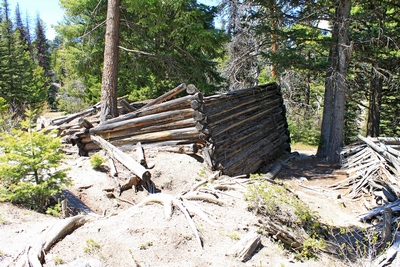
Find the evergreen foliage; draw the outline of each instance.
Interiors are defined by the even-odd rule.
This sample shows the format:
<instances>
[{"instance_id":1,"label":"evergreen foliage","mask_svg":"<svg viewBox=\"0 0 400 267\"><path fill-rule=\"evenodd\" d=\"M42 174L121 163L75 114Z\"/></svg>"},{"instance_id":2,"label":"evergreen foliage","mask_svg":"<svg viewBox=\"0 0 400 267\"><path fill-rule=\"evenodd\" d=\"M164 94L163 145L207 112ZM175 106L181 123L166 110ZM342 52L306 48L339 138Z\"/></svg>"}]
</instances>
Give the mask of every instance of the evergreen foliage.
<instances>
[{"instance_id":1,"label":"evergreen foliage","mask_svg":"<svg viewBox=\"0 0 400 267\"><path fill-rule=\"evenodd\" d=\"M215 87L222 80L217 71L217 61L222 55L222 44L226 39L226 35L221 31L214 28L213 19L216 14L216 9L190 1L130 1L125 1L121 9L119 72L118 92L120 96L129 95L130 100L146 99L156 97L183 82L194 84L205 93L212 91ZM99 101L100 96L105 27L103 23L106 13L106 2L86 1L60 1L65 9L68 23L58 25L57 30L63 41L57 52L57 74L63 83L62 92L62 97L68 97L73 95L80 98L85 102L93 103ZM83 93L80 86L76 92L72 92L76 87L72 85L76 81L83 86Z\"/></svg>"},{"instance_id":2,"label":"evergreen foliage","mask_svg":"<svg viewBox=\"0 0 400 267\"><path fill-rule=\"evenodd\" d=\"M52 197L61 192L62 188L70 183L64 170L58 170L64 155L61 150L61 143L60 139L48 134L34 130L34 113L28 110L26 113L26 120L22 121L19 128L14 128L9 132L0 133L0 201L9 201L15 204L20 204L28 208L45 213Z\"/></svg>"},{"instance_id":3,"label":"evergreen foliage","mask_svg":"<svg viewBox=\"0 0 400 267\"><path fill-rule=\"evenodd\" d=\"M38 108L43 104L47 97L47 91L45 87L46 81L43 70L32 59L32 55L30 54L29 43L27 43L27 36L22 38L21 32L25 33L23 25L19 25L19 28L15 29L9 15L10 11L6 0L4 0L2 14L3 19L0 23L0 97L4 98L10 106L11 110L18 115L23 115L25 107L29 105L33 108Z\"/></svg>"}]
</instances>

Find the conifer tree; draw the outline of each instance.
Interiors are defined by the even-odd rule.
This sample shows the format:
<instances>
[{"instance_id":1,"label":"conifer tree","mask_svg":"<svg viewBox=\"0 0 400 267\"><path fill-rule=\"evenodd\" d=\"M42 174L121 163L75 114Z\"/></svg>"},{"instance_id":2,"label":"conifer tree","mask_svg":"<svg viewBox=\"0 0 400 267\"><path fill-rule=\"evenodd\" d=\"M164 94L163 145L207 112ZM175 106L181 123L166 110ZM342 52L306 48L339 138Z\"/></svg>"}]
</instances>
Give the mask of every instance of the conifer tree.
<instances>
[{"instance_id":1,"label":"conifer tree","mask_svg":"<svg viewBox=\"0 0 400 267\"><path fill-rule=\"evenodd\" d=\"M34 42L35 46L36 54L36 59L38 60L39 66L40 66L44 69L46 77L49 73L50 67L50 60L48 50L48 46L49 46L46 38L44 25L38 14L36 20L36 26L35 28L36 38Z\"/></svg>"},{"instance_id":2,"label":"conifer tree","mask_svg":"<svg viewBox=\"0 0 400 267\"><path fill-rule=\"evenodd\" d=\"M26 105L32 105L32 108L40 106L46 98L45 81L41 67L36 65L32 59L29 50L26 45L21 40L19 31L13 29L13 25L9 15L10 13L7 0L3 0L3 19L0 25L0 74L0 96L4 98L16 114L23 115Z\"/></svg>"}]
</instances>

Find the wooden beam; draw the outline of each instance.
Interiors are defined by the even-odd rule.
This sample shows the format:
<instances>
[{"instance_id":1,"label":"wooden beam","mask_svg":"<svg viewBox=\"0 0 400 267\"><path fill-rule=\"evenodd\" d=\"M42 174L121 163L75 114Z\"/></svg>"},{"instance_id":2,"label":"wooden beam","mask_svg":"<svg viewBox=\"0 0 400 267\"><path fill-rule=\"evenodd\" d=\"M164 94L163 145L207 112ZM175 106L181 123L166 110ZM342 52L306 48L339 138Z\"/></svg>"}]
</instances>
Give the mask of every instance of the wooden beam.
<instances>
[{"instance_id":1,"label":"wooden beam","mask_svg":"<svg viewBox=\"0 0 400 267\"><path fill-rule=\"evenodd\" d=\"M141 165L137 162L131 157L123 152L119 149L102 138L97 136L91 136L91 138L97 145L105 150L106 150L110 157L114 158L120 162L137 176L141 179L145 181L149 181L151 177L151 176L150 172L146 170L146 168Z\"/></svg>"}]
</instances>

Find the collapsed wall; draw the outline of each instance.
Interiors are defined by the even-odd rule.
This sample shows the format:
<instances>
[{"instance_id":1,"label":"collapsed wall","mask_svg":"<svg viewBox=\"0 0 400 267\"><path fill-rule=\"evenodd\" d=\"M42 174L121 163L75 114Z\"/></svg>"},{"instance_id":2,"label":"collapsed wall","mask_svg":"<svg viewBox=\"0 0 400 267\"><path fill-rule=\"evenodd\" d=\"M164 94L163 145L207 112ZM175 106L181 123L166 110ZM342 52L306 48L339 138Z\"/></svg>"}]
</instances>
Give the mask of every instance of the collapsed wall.
<instances>
[{"instance_id":1,"label":"collapsed wall","mask_svg":"<svg viewBox=\"0 0 400 267\"><path fill-rule=\"evenodd\" d=\"M167 146L182 146L189 145L197 147L192 150L195 154L199 148L208 164L215 170L221 170L224 174L233 176L252 173L258 170L263 163L270 161L285 151L290 151L290 140L283 101L279 85L275 83L268 84L204 97L195 86L182 84L160 97L137 109L127 104L124 99L120 99L121 111L127 114L106 121L100 124L97 105L83 112L54 120L52 126L58 128L60 135L65 137L66 142L78 146L80 155L87 155L91 151L100 149L91 139L92 135L100 136L116 146L130 145L134 146L139 142L144 145ZM189 95L168 100L185 90Z\"/></svg>"}]
</instances>

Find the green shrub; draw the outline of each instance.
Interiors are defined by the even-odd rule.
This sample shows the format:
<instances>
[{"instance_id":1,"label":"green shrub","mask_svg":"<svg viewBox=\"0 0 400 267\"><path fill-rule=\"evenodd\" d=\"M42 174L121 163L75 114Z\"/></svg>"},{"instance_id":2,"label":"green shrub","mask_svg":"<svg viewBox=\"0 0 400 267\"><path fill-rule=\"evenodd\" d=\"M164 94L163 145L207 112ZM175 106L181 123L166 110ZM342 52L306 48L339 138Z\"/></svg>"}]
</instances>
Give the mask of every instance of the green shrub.
<instances>
[{"instance_id":1,"label":"green shrub","mask_svg":"<svg viewBox=\"0 0 400 267\"><path fill-rule=\"evenodd\" d=\"M70 179L68 179L64 170L58 170L64 155L61 149L61 143L60 139L35 130L34 125L34 113L27 110L26 115L27 120L21 121L19 128L14 128L9 132L0 133L0 201L9 201L15 204L20 204L28 208L41 212L45 212L50 203L51 198L60 193L63 188L70 184Z\"/></svg>"},{"instance_id":2,"label":"green shrub","mask_svg":"<svg viewBox=\"0 0 400 267\"><path fill-rule=\"evenodd\" d=\"M88 254L95 254L95 252L97 252L100 248L100 244L99 244L91 238L87 240L86 241L86 246L84 248L84 252Z\"/></svg>"},{"instance_id":3,"label":"green shrub","mask_svg":"<svg viewBox=\"0 0 400 267\"><path fill-rule=\"evenodd\" d=\"M105 162L105 158L100 155L100 154L97 153L90 156L90 162L91 166L95 169L99 169L101 165Z\"/></svg>"},{"instance_id":4,"label":"green shrub","mask_svg":"<svg viewBox=\"0 0 400 267\"><path fill-rule=\"evenodd\" d=\"M245 199L249 204L249 208L268 218L278 224L283 225L290 231L297 233L305 233L303 243L302 249L298 251L298 256L302 259L307 259L313 257L316 252L325 248L326 244L324 239L325 231L318 219L317 214L310 209L305 202L301 201L297 196L290 192L285 184L274 184L266 181L262 181L262 176L255 175L250 176L256 181L248 187L248 191L245 195Z\"/></svg>"}]
</instances>

